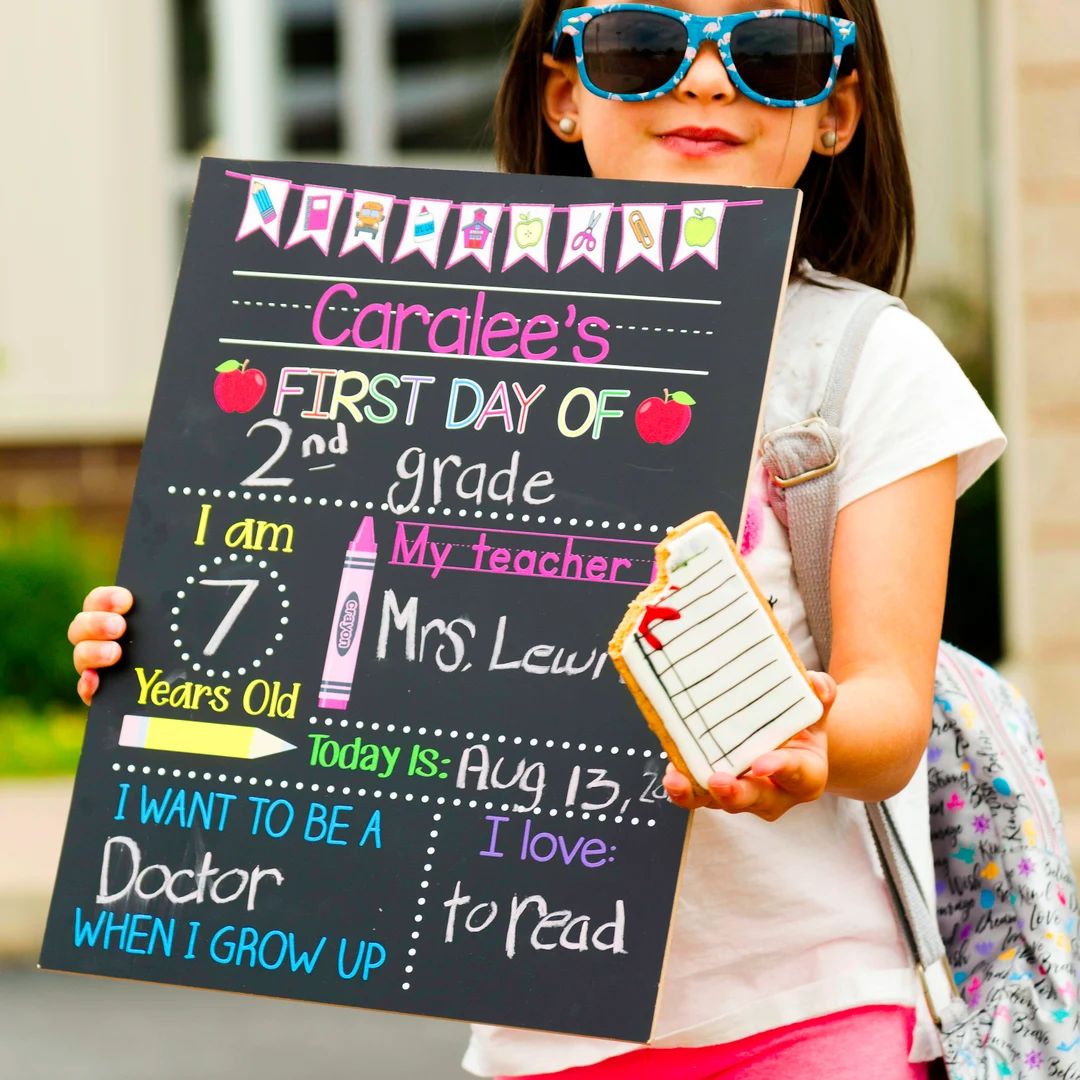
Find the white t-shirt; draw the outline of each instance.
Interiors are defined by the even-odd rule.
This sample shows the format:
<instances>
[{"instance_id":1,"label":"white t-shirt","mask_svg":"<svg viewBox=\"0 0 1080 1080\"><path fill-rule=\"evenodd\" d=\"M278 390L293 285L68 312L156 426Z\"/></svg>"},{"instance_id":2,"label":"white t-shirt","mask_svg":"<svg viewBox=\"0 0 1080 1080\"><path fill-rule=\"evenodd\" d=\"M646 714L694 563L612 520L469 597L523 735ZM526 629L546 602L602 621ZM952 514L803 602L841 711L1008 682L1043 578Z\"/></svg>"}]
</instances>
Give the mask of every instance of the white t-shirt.
<instances>
[{"instance_id":1,"label":"white t-shirt","mask_svg":"<svg viewBox=\"0 0 1080 1080\"><path fill-rule=\"evenodd\" d=\"M653 1046L696 1046L723 1043L826 1014L870 1004L916 1006L918 1018L910 1057L914 1062L940 1056L940 1043L928 1015L875 858L862 803L828 794L769 823L755 817L703 810L695 812L666 963ZM844 441L838 467L840 507L950 456L958 455L957 498L1005 449L1005 436L965 375L934 334L914 316L898 308L885 311L875 322L858 365L843 414ZM827 287L838 280L803 265L789 289L773 359L766 428L806 419L818 406L851 302ZM755 463L742 542L746 563L808 669L821 667L793 572L786 530L768 505L760 463ZM588 1064L638 1047L632 1044L476 1025L462 1067L479 1075L543 1073ZM927 896L934 896L924 759L911 782L891 805Z\"/></svg>"}]
</instances>

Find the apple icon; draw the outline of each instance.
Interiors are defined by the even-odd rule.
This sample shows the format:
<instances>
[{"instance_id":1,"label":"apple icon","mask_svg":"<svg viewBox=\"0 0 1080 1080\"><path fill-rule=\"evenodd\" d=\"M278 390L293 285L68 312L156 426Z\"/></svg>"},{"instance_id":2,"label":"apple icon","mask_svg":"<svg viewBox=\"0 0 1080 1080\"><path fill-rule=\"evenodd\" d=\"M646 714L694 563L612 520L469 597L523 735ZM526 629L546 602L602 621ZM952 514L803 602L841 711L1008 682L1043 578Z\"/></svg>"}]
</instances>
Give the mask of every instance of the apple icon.
<instances>
[{"instance_id":1,"label":"apple icon","mask_svg":"<svg viewBox=\"0 0 1080 1080\"><path fill-rule=\"evenodd\" d=\"M691 406L697 403L688 393L680 390L671 395L665 388L663 399L654 396L646 399L639 404L635 413L635 424L640 435L645 442L669 445L680 439L689 426L692 418Z\"/></svg>"},{"instance_id":2,"label":"apple icon","mask_svg":"<svg viewBox=\"0 0 1080 1080\"><path fill-rule=\"evenodd\" d=\"M230 358L215 369L218 373L214 386L214 396L219 407L226 412L248 413L257 405L264 395L267 385L267 379L263 372L254 368L249 368L249 359L242 363Z\"/></svg>"},{"instance_id":3,"label":"apple icon","mask_svg":"<svg viewBox=\"0 0 1080 1080\"><path fill-rule=\"evenodd\" d=\"M684 238L687 245L697 247L706 247L714 237L717 227L717 218L704 216L704 208L697 208L694 212L694 216L687 219L684 228Z\"/></svg>"},{"instance_id":4,"label":"apple icon","mask_svg":"<svg viewBox=\"0 0 1080 1080\"><path fill-rule=\"evenodd\" d=\"M543 233L543 222L539 217L531 216L527 211L522 213L514 228L514 239L519 248L531 248L539 243Z\"/></svg>"}]
</instances>

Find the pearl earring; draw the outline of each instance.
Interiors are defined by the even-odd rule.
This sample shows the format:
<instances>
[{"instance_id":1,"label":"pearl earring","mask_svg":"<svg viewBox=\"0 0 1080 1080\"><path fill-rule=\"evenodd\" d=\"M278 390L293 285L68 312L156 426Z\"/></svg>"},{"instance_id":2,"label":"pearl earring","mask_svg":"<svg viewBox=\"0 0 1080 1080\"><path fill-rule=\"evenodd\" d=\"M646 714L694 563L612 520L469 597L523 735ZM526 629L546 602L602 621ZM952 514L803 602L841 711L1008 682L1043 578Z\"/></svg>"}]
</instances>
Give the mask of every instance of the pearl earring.
<instances>
[{"instance_id":1,"label":"pearl earring","mask_svg":"<svg viewBox=\"0 0 1080 1080\"><path fill-rule=\"evenodd\" d=\"M836 146L838 139L836 131L831 129L822 134L822 144L827 149L832 149Z\"/></svg>"},{"instance_id":2,"label":"pearl earring","mask_svg":"<svg viewBox=\"0 0 1080 1080\"><path fill-rule=\"evenodd\" d=\"M572 135L576 131L577 123L571 116L564 116L559 120L558 125L560 131L567 135Z\"/></svg>"}]
</instances>

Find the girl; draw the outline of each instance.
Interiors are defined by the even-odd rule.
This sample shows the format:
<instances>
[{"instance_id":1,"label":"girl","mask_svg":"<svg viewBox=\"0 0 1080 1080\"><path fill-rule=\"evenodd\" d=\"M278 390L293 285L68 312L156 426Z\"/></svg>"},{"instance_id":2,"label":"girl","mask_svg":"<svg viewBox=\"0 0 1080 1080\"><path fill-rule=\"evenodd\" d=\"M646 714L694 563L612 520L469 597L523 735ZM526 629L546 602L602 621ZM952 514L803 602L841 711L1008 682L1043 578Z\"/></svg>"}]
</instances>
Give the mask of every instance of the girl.
<instances>
[{"instance_id":1,"label":"girl","mask_svg":"<svg viewBox=\"0 0 1080 1080\"><path fill-rule=\"evenodd\" d=\"M714 773L707 799L695 799L687 780L670 768L665 781L669 799L695 814L660 999L654 1048L477 1025L463 1064L475 1074L592 1080L817 1077L887 1080L924 1076L940 1048L874 858L860 802L894 797L909 851L917 853L923 886L933 891L924 761L955 500L1004 449L1004 436L962 372L929 330L900 308L880 315L867 341L846 406L831 584L833 643L828 672L812 675L827 716L738 777ZM839 288L904 286L914 238L912 198L891 76L874 0L773 4L774 17L737 18L753 8L740 0L686 0L666 8L634 3L576 9L558 0L528 0L496 107L497 154L502 168L521 172L801 188L805 195L793 274L776 349L769 395L770 427L805 419L819 403L839 332L833 301ZM792 570L788 538L767 497L765 477L757 467L742 544L745 559L808 668L821 667ZM115 663L131 597L125 589L95 589L70 631L82 699L88 702L98 683L97 669Z\"/></svg>"}]
</instances>

